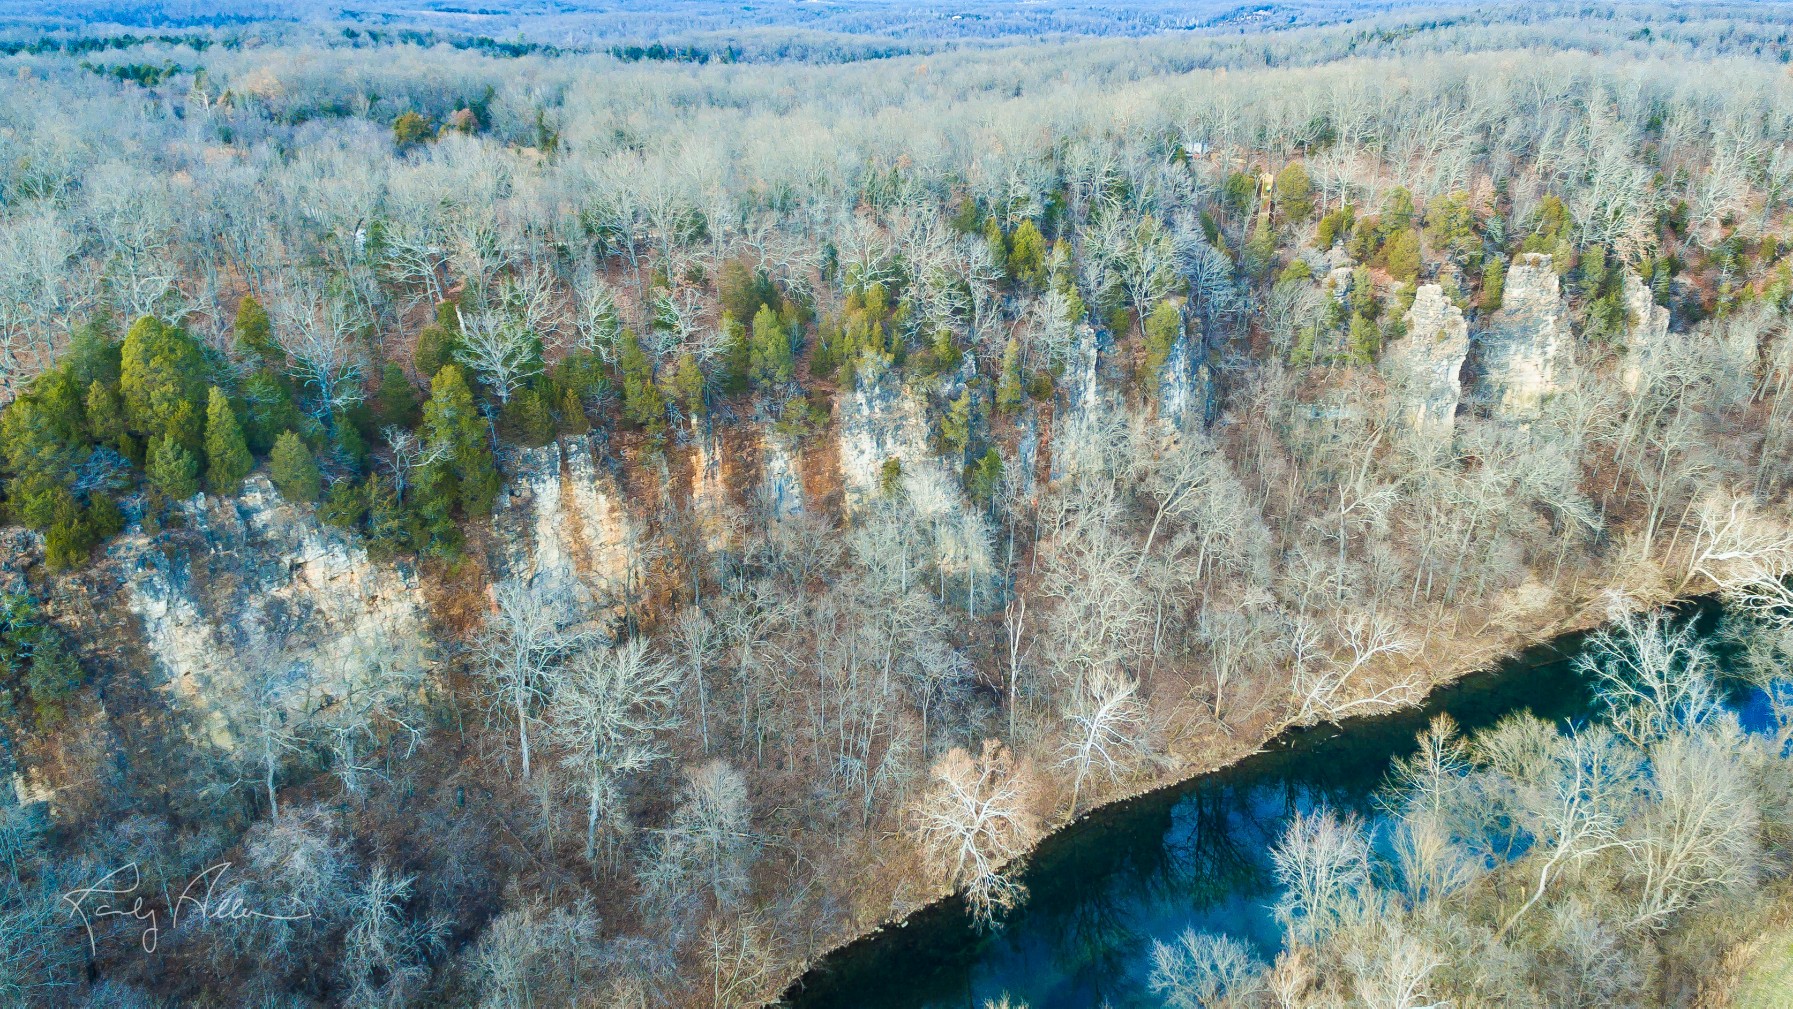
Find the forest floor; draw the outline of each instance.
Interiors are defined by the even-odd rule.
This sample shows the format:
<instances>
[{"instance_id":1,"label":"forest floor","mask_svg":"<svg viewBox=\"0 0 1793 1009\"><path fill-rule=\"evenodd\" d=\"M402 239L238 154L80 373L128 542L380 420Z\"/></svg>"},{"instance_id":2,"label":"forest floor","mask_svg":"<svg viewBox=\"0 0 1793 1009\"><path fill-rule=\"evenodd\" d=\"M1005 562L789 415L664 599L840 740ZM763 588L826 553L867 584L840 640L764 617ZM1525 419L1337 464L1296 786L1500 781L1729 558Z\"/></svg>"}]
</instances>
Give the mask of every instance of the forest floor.
<instances>
[{"instance_id":1,"label":"forest floor","mask_svg":"<svg viewBox=\"0 0 1793 1009\"><path fill-rule=\"evenodd\" d=\"M1725 959L1725 975L1716 995L1702 1001L1706 1009L1781 1009L1793 1003L1793 889L1783 885L1773 909L1766 917L1764 929L1757 937L1733 950Z\"/></svg>"}]
</instances>

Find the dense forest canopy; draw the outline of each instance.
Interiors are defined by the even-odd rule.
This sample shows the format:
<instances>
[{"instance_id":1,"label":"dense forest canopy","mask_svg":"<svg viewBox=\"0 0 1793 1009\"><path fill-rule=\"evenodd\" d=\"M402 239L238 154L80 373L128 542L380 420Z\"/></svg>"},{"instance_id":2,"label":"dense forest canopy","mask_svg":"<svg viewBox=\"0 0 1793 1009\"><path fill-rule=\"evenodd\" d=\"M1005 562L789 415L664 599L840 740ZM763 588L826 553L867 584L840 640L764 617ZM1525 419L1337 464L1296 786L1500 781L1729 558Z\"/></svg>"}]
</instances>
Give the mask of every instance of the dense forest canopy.
<instances>
[{"instance_id":1,"label":"dense forest canopy","mask_svg":"<svg viewBox=\"0 0 1793 1009\"><path fill-rule=\"evenodd\" d=\"M1746 730L1719 701L1738 670L1780 702L1792 605L1793 42L1784 5L1543 5L1366 11L1347 5L837 4L354 11L163 5L24 11L0 52L0 749L19 801L0 808L0 997L22 1004L746 1006L766 1002L827 948L954 891L989 928L1027 896L1015 872L1041 835L1106 801L1237 759L1280 729L1390 710L1524 642L1613 621L1591 663L1608 715L1586 731L1519 719L1467 740L1440 724L1388 792L1405 848L1391 856L1338 816L1303 817L1277 852L1289 946L1272 965L1229 938L1190 934L1158 951L1167 1005L1689 1004L1789 907L1785 712ZM266 917L169 921L150 952L135 920L72 918L64 896L129 863L145 892L165 892L228 862L230 898ZM1729 672L1653 608L1694 593L1725 601Z\"/></svg>"}]
</instances>

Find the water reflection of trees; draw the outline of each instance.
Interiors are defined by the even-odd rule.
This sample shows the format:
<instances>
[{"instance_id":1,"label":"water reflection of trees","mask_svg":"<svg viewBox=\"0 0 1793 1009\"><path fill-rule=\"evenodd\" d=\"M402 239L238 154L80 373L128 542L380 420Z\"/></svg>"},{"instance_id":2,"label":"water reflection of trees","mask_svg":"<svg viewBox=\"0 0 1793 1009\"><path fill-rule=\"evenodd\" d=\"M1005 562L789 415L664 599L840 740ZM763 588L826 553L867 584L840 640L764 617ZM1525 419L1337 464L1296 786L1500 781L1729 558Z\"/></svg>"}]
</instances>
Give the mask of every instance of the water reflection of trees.
<instances>
[{"instance_id":1,"label":"water reflection of trees","mask_svg":"<svg viewBox=\"0 0 1793 1009\"><path fill-rule=\"evenodd\" d=\"M1144 967L1152 939L1170 939L1185 922L1242 895L1268 894L1272 886L1268 853L1291 814L1313 806L1313 791L1292 782L1281 781L1243 788L1227 783L1197 789L1160 815L1127 825L1130 829L1103 832L1097 867L1081 861L1079 873L1043 872L1054 884L1049 892L1036 894L1008 937L1008 960L1032 960L1036 941L1050 950L1054 992L1031 989L1030 996L1039 1003L1130 1004L1143 990ZM1044 979L1030 969L1025 975L1035 982ZM1066 861L1084 853L1066 851Z\"/></svg>"},{"instance_id":2,"label":"water reflection of trees","mask_svg":"<svg viewBox=\"0 0 1793 1009\"><path fill-rule=\"evenodd\" d=\"M1165 850L1167 871L1153 894L1158 901L1176 901L1192 913L1203 912L1236 892L1254 892L1265 878L1264 853L1280 829L1275 809L1266 809L1257 795L1262 789L1224 787L1200 790L1179 804L1176 817L1179 829L1166 836Z\"/></svg>"},{"instance_id":3,"label":"water reflection of trees","mask_svg":"<svg viewBox=\"0 0 1793 1009\"><path fill-rule=\"evenodd\" d=\"M1139 901L1119 887L1102 887L1069 909L1054 933L1054 953L1062 970L1077 987L1088 987L1096 993L1098 1004L1115 981L1126 975L1130 959L1149 937L1138 933L1137 926Z\"/></svg>"}]
</instances>

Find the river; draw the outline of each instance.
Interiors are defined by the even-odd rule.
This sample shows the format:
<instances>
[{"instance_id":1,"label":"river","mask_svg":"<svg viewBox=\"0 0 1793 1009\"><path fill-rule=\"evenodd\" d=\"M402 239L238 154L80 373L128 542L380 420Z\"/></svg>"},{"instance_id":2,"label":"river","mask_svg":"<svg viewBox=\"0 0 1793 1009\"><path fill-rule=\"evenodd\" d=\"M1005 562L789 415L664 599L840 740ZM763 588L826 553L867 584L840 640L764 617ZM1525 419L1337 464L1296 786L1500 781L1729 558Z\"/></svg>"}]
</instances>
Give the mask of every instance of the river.
<instances>
[{"instance_id":1,"label":"river","mask_svg":"<svg viewBox=\"0 0 1793 1009\"><path fill-rule=\"evenodd\" d=\"M1522 710L1553 720L1584 719L1594 712L1593 694L1572 664L1584 635L1569 635L1435 691L1422 707L1285 733L1259 753L1225 769L1102 810L1043 841L1024 874L1030 897L995 933L978 934L957 897L928 906L900 927L889 927L836 951L803 976L784 996L793 1009L978 1009L1005 994L1033 1009L1129 1009L1161 1005L1148 988L1153 940L1171 941L1186 927L1222 933L1250 942L1267 961L1278 950L1281 938L1269 908L1277 898L1268 855L1292 815L1322 804L1378 821L1374 796L1393 760L1416 750L1415 738L1434 715L1445 712L1471 732ZM1695 619L1711 621L1714 611L1701 607Z\"/></svg>"}]
</instances>

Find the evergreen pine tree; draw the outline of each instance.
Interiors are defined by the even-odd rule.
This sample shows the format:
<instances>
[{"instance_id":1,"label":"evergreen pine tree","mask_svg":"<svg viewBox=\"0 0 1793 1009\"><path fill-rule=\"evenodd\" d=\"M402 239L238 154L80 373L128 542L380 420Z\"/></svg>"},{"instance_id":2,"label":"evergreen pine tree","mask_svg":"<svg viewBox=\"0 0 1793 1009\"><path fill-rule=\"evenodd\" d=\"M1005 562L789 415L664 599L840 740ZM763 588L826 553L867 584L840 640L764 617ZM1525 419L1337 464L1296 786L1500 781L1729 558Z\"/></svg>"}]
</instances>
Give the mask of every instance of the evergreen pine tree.
<instances>
[{"instance_id":1,"label":"evergreen pine tree","mask_svg":"<svg viewBox=\"0 0 1793 1009\"><path fill-rule=\"evenodd\" d=\"M966 388L949 406L940 426L940 437L943 448L956 458L962 458L969 446L973 417L973 397L970 389Z\"/></svg>"},{"instance_id":2,"label":"evergreen pine tree","mask_svg":"<svg viewBox=\"0 0 1793 1009\"><path fill-rule=\"evenodd\" d=\"M1421 263L1419 233L1416 229L1406 228L1395 232L1388 238L1384 251L1388 272L1395 279L1404 283L1411 283L1416 281Z\"/></svg>"},{"instance_id":3,"label":"evergreen pine tree","mask_svg":"<svg viewBox=\"0 0 1793 1009\"><path fill-rule=\"evenodd\" d=\"M151 442L147 465L148 479L169 499L179 501L194 496L199 490L199 462L193 453L173 437L158 437Z\"/></svg>"},{"instance_id":4,"label":"evergreen pine tree","mask_svg":"<svg viewBox=\"0 0 1793 1009\"><path fill-rule=\"evenodd\" d=\"M410 531L411 549L427 552L437 557L452 558L458 554L461 538L453 519L453 511L457 497L454 475L442 464L422 468L415 476L410 493L411 506L406 526ZM391 513L383 511L381 500L370 491L370 533L383 527L382 522L392 517Z\"/></svg>"},{"instance_id":5,"label":"evergreen pine tree","mask_svg":"<svg viewBox=\"0 0 1793 1009\"><path fill-rule=\"evenodd\" d=\"M752 357L752 343L746 327L738 318L726 312L721 319L721 327L724 334L724 346L716 376L718 390L725 395L733 395L746 391L750 376Z\"/></svg>"},{"instance_id":6,"label":"evergreen pine tree","mask_svg":"<svg viewBox=\"0 0 1793 1009\"><path fill-rule=\"evenodd\" d=\"M425 469L432 471L427 485L430 493L438 499L430 503L457 509L468 517L488 514L500 488L500 479L488 442L486 422L478 412L472 393L459 366L447 365L440 370L432 381L430 400L424 406L422 424L426 444L438 460Z\"/></svg>"},{"instance_id":7,"label":"evergreen pine tree","mask_svg":"<svg viewBox=\"0 0 1793 1009\"><path fill-rule=\"evenodd\" d=\"M1044 238L1032 219L1021 221L1010 237L1010 251L1007 265L1009 274L1019 283L1031 288L1042 288L1046 280L1047 245Z\"/></svg>"},{"instance_id":8,"label":"evergreen pine tree","mask_svg":"<svg viewBox=\"0 0 1793 1009\"><path fill-rule=\"evenodd\" d=\"M1277 249L1275 234L1270 226L1268 217L1261 215L1252 236L1245 242L1243 264L1248 274L1257 279L1265 277L1275 265Z\"/></svg>"},{"instance_id":9,"label":"evergreen pine tree","mask_svg":"<svg viewBox=\"0 0 1793 1009\"><path fill-rule=\"evenodd\" d=\"M622 410L625 420L631 424L655 434L663 432L665 423L665 408L663 396L655 383L652 365L633 333L625 332L622 343L622 353L619 359L623 399Z\"/></svg>"},{"instance_id":10,"label":"evergreen pine tree","mask_svg":"<svg viewBox=\"0 0 1793 1009\"><path fill-rule=\"evenodd\" d=\"M205 447L207 462L207 483L214 493L225 494L234 493L254 466L254 461L228 399L219 387L214 386L209 390L205 431Z\"/></svg>"},{"instance_id":11,"label":"evergreen pine tree","mask_svg":"<svg viewBox=\"0 0 1793 1009\"><path fill-rule=\"evenodd\" d=\"M40 725L53 725L63 720L65 703L86 680L87 675L65 635L51 627L44 626L32 651L30 663L22 682L31 699L34 712Z\"/></svg>"},{"instance_id":12,"label":"evergreen pine tree","mask_svg":"<svg viewBox=\"0 0 1793 1009\"><path fill-rule=\"evenodd\" d=\"M1299 162L1290 162L1276 175L1273 185L1274 202L1285 222L1293 223L1306 219L1312 211L1311 193L1312 189L1311 180L1303 165Z\"/></svg>"},{"instance_id":13,"label":"evergreen pine tree","mask_svg":"<svg viewBox=\"0 0 1793 1009\"><path fill-rule=\"evenodd\" d=\"M414 350L413 363L419 376L433 376L444 366L453 362L459 346L459 326L458 301L446 300L436 306L436 320L421 330Z\"/></svg>"},{"instance_id":14,"label":"evergreen pine tree","mask_svg":"<svg viewBox=\"0 0 1793 1009\"><path fill-rule=\"evenodd\" d=\"M1001 486L1004 468L1000 452L992 446L977 462L968 467L966 475L966 487L971 498L978 503L986 505L991 503Z\"/></svg>"},{"instance_id":15,"label":"evergreen pine tree","mask_svg":"<svg viewBox=\"0 0 1793 1009\"><path fill-rule=\"evenodd\" d=\"M276 441L269 460L269 478L287 499L297 502L315 502L321 491L321 476L309 449L297 434L289 430L281 434Z\"/></svg>"},{"instance_id":16,"label":"evergreen pine tree","mask_svg":"<svg viewBox=\"0 0 1793 1009\"><path fill-rule=\"evenodd\" d=\"M281 433L288 430L303 431L313 422L299 409L287 380L265 368L251 374L242 385L245 410L242 427L251 452L262 457L269 453Z\"/></svg>"},{"instance_id":17,"label":"evergreen pine tree","mask_svg":"<svg viewBox=\"0 0 1793 1009\"><path fill-rule=\"evenodd\" d=\"M1350 326L1348 347L1350 363L1360 365L1367 365L1373 362L1381 344L1381 333L1373 321L1360 313L1352 317Z\"/></svg>"},{"instance_id":18,"label":"evergreen pine tree","mask_svg":"<svg viewBox=\"0 0 1793 1009\"><path fill-rule=\"evenodd\" d=\"M61 571L73 569L85 563L91 553L95 538L87 524L78 514L71 513L69 517L53 523L45 534L45 563L50 570Z\"/></svg>"},{"instance_id":19,"label":"evergreen pine tree","mask_svg":"<svg viewBox=\"0 0 1793 1009\"><path fill-rule=\"evenodd\" d=\"M1005 272L1009 269L1010 251L1001 227L995 216L986 217L983 227L983 237L991 256L992 261L1003 268Z\"/></svg>"},{"instance_id":20,"label":"evergreen pine tree","mask_svg":"<svg viewBox=\"0 0 1793 1009\"><path fill-rule=\"evenodd\" d=\"M996 406L999 412L1005 415L1017 413L1023 404L1025 393L1021 377L1019 363L1020 346L1017 339L1011 338L1006 345L1001 361L1000 373L996 393Z\"/></svg>"},{"instance_id":21,"label":"evergreen pine tree","mask_svg":"<svg viewBox=\"0 0 1793 1009\"><path fill-rule=\"evenodd\" d=\"M1491 313L1499 310L1503 302L1505 263L1499 255L1491 255L1486 258L1483 273L1480 306L1484 312Z\"/></svg>"},{"instance_id":22,"label":"evergreen pine tree","mask_svg":"<svg viewBox=\"0 0 1793 1009\"><path fill-rule=\"evenodd\" d=\"M271 320L262 305L252 296L246 294L240 301L234 324L235 341L240 354L260 360L270 365L279 366L286 361L287 356L284 350L273 337Z\"/></svg>"},{"instance_id":23,"label":"evergreen pine tree","mask_svg":"<svg viewBox=\"0 0 1793 1009\"><path fill-rule=\"evenodd\" d=\"M141 461L136 443L127 430L122 404L115 388L96 378L89 387L86 399L86 418L90 435L96 443L109 447L129 460Z\"/></svg>"},{"instance_id":24,"label":"evergreen pine tree","mask_svg":"<svg viewBox=\"0 0 1793 1009\"><path fill-rule=\"evenodd\" d=\"M360 527L367 510L363 487L352 479L337 479L324 495L323 502L319 509L319 517L326 523L348 530L354 530Z\"/></svg>"},{"instance_id":25,"label":"evergreen pine tree","mask_svg":"<svg viewBox=\"0 0 1793 1009\"><path fill-rule=\"evenodd\" d=\"M202 439L202 402L207 390L205 355L197 342L183 330L163 324L160 320L147 316L134 323L121 346L120 388L127 423L134 433L150 438L171 439L190 449L199 447Z\"/></svg>"},{"instance_id":26,"label":"evergreen pine tree","mask_svg":"<svg viewBox=\"0 0 1793 1009\"><path fill-rule=\"evenodd\" d=\"M547 444L554 437L556 430L552 406L553 388L545 381L520 390L504 409L504 427L512 439L525 446L535 447Z\"/></svg>"},{"instance_id":27,"label":"evergreen pine tree","mask_svg":"<svg viewBox=\"0 0 1793 1009\"><path fill-rule=\"evenodd\" d=\"M688 352L680 356L674 371L671 384L672 392L688 417L702 416L706 410L704 375L694 356Z\"/></svg>"},{"instance_id":28,"label":"evergreen pine tree","mask_svg":"<svg viewBox=\"0 0 1793 1009\"><path fill-rule=\"evenodd\" d=\"M418 549L416 518L401 501L391 481L377 473L369 476L362 493L366 504L366 537L370 553L377 558L384 558Z\"/></svg>"},{"instance_id":29,"label":"evergreen pine tree","mask_svg":"<svg viewBox=\"0 0 1793 1009\"><path fill-rule=\"evenodd\" d=\"M374 423L380 428L396 427L408 430L415 427L421 415L419 399L412 384L398 365L388 362L382 368L381 381L372 403Z\"/></svg>"},{"instance_id":30,"label":"evergreen pine tree","mask_svg":"<svg viewBox=\"0 0 1793 1009\"><path fill-rule=\"evenodd\" d=\"M561 431L566 434L583 435L590 431L592 426L583 400L576 388L566 387L562 392L558 419Z\"/></svg>"},{"instance_id":31,"label":"evergreen pine tree","mask_svg":"<svg viewBox=\"0 0 1793 1009\"><path fill-rule=\"evenodd\" d=\"M0 446L3 450L8 471L16 482L48 482L72 486L74 471L87 453L88 440L82 416L82 399L70 376L63 369L56 369L41 376L0 415ZM16 485L11 489L16 501L19 492Z\"/></svg>"},{"instance_id":32,"label":"evergreen pine tree","mask_svg":"<svg viewBox=\"0 0 1793 1009\"><path fill-rule=\"evenodd\" d=\"M120 375L120 346L113 338L108 325L103 318L91 318L73 330L64 358L64 363L81 388L85 389L97 381L116 387Z\"/></svg>"},{"instance_id":33,"label":"evergreen pine tree","mask_svg":"<svg viewBox=\"0 0 1793 1009\"><path fill-rule=\"evenodd\" d=\"M1181 313L1175 304L1167 300L1158 303L1143 323L1145 338L1144 380L1147 388L1156 391L1159 377L1182 330Z\"/></svg>"},{"instance_id":34,"label":"evergreen pine tree","mask_svg":"<svg viewBox=\"0 0 1793 1009\"><path fill-rule=\"evenodd\" d=\"M775 311L768 305L762 305L752 319L751 368L754 381L762 386L779 385L790 382L794 374L794 359L787 330Z\"/></svg>"}]
</instances>

